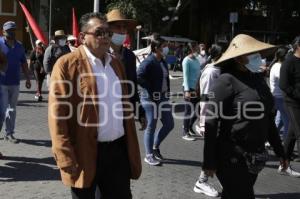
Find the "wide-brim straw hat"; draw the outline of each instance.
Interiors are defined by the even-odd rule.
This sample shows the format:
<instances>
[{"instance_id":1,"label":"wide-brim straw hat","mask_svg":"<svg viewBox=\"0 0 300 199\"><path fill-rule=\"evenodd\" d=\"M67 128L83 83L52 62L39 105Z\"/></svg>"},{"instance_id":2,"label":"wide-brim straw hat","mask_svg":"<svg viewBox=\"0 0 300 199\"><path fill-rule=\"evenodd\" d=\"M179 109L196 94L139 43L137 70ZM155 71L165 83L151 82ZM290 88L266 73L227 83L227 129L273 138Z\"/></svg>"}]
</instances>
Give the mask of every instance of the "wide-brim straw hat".
<instances>
[{"instance_id":1,"label":"wide-brim straw hat","mask_svg":"<svg viewBox=\"0 0 300 199\"><path fill-rule=\"evenodd\" d=\"M222 55L215 63L217 65L229 60L240 56L259 52L262 56L266 56L270 53L274 52L277 47L273 45L259 41L252 37L248 35L242 34L240 34L233 38L227 49Z\"/></svg>"},{"instance_id":2,"label":"wide-brim straw hat","mask_svg":"<svg viewBox=\"0 0 300 199\"><path fill-rule=\"evenodd\" d=\"M119 22L123 22L127 23L128 30L129 29L135 29L135 28L137 25L137 21L133 19L127 19L119 9L114 9L112 10L106 14L107 20L108 23Z\"/></svg>"},{"instance_id":3,"label":"wide-brim straw hat","mask_svg":"<svg viewBox=\"0 0 300 199\"><path fill-rule=\"evenodd\" d=\"M55 30L54 37L55 38L61 38L66 37L65 32L64 34L64 30L57 30L56 32Z\"/></svg>"}]
</instances>

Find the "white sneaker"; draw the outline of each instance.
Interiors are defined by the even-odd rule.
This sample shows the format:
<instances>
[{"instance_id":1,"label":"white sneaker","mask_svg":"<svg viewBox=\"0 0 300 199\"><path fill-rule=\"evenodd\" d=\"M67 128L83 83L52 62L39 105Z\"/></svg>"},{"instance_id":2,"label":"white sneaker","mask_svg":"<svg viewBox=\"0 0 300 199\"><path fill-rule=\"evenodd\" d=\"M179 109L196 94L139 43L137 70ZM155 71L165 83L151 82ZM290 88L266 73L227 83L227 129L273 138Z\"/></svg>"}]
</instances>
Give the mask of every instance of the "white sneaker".
<instances>
[{"instance_id":1,"label":"white sneaker","mask_svg":"<svg viewBox=\"0 0 300 199\"><path fill-rule=\"evenodd\" d=\"M197 181L194 187L194 192L199 193L201 193L211 197L217 197L219 194L217 190L209 184L206 182L202 182L202 183L198 181Z\"/></svg>"},{"instance_id":2,"label":"white sneaker","mask_svg":"<svg viewBox=\"0 0 300 199\"><path fill-rule=\"evenodd\" d=\"M146 158L145 156L144 161L148 164L152 166L155 166L160 165L161 162L154 157L153 154L148 154L150 155L146 155Z\"/></svg>"},{"instance_id":3,"label":"white sneaker","mask_svg":"<svg viewBox=\"0 0 300 199\"><path fill-rule=\"evenodd\" d=\"M189 141L194 141L197 139L193 137L187 134L187 135L182 136L182 139Z\"/></svg>"},{"instance_id":4,"label":"white sneaker","mask_svg":"<svg viewBox=\"0 0 300 199\"><path fill-rule=\"evenodd\" d=\"M204 137L204 132L200 126L199 125L195 125L195 129L198 134L200 137Z\"/></svg>"},{"instance_id":5,"label":"white sneaker","mask_svg":"<svg viewBox=\"0 0 300 199\"><path fill-rule=\"evenodd\" d=\"M286 170L283 170L282 166L280 165L278 169L278 173L282 175L286 175L299 178L300 177L300 173L292 169L290 165Z\"/></svg>"}]
</instances>

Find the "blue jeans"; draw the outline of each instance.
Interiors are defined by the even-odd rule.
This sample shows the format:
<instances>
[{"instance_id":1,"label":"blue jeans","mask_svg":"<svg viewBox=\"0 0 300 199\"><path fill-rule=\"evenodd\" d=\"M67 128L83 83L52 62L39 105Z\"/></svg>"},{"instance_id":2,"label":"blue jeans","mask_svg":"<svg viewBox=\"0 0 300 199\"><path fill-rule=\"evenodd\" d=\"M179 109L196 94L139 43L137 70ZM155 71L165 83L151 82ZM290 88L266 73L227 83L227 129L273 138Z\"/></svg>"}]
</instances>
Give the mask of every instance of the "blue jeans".
<instances>
[{"instance_id":1,"label":"blue jeans","mask_svg":"<svg viewBox=\"0 0 300 199\"><path fill-rule=\"evenodd\" d=\"M144 108L147 121L147 126L145 130L144 136L144 140L145 150L147 155L153 153L153 148L157 148L158 149L163 140L166 138L169 133L174 127L174 121L173 119L171 106L167 98L163 97L159 100L154 102L147 96L142 96L141 99L141 104ZM162 123L162 127L158 130L156 130L157 120L160 119Z\"/></svg>"},{"instance_id":2,"label":"blue jeans","mask_svg":"<svg viewBox=\"0 0 300 199\"><path fill-rule=\"evenodd\" d=\"M9 86L1 85L2 99L3 108L5 113L4 120L2 120L0 125L2 128L2 126L5 120L5 123L6 127L5 132L5 136L14 134L15 125L16 117L16 108L18 100L19 92L19 85L13 86Z\"/></svg>"},{"instance_id":3,"label":"blue jeans","mask_svg":"<svg viewBox=\"0 0 300 199\"><path fill-rule=\"evenodd\" d=\"M289 122L288 116L284 106L284 103L283 98L275 97L274 95L275 107L277 109L277 113L275 121L276 125L278 129L279 132L281 128L280 125L281 121L283 123L283 127L284 131L283 137L285 138L287 137Z\"/></svg>"},{"instance_id":4,"label":"blue jeans","mask_svg":"<svg viewBox=\"0 0 300 199\"><path fill-rule=\"evenodd\" d=\"M1 132L5 117L5 112L3 104L3 98L2 100L3 95L2 97L1 85L0 88L0 132Z\"/></svg>"}]
</instances>

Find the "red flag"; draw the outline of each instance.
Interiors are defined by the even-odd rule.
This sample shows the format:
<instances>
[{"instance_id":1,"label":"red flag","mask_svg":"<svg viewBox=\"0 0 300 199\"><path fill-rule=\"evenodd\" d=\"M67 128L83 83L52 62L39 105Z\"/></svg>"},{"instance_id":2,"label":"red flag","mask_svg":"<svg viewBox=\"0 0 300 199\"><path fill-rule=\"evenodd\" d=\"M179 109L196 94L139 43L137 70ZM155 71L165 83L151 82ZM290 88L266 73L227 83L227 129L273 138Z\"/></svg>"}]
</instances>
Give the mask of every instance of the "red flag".
<instances>
[{"instance_id":1,"label":"red flag","mask_svg":"<svg viewBox=\"0 0 300 199\"><path fill-rule=\"evenodd\" d=\"M78 41L78 37L79 33L78 26L77 18L75 13L75 9L73 7L72 9L72 32L73 36L77 38L76 42L76 46L78 46L79 42Z\"/></svg>"},{"instance_id":2,"label":"red flag","mask_svg":"<svg viewBox=\"0 0 300 199\"><path fill-rule=\"evenodd\" d=\"M45 45L48 45L48 42L41 29L38 25L35 20L27 9L24 4L22 4L19 0L19 3L24 13L29 24L32 29L33 32L37 38L38 39L42 41Z\"/></svg>"}]
</instances>

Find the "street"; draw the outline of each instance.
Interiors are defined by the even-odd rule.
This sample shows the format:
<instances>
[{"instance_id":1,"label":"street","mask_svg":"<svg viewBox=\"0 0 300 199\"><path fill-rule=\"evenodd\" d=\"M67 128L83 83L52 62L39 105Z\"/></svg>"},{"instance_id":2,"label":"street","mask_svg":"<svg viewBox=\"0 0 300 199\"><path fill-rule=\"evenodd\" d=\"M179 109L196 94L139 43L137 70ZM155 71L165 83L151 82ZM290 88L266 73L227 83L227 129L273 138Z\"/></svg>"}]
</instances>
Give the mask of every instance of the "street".
<instances>
[{"instance_id":1,"label":"street","mask_svg":"<svg viewBox=\"0 0 300 199\"><path fill-rule=\"evenodd\" d=\"M43 94L45 100L41 102L34 101L35 87L35 82L32 80L32 87L29 91L24 87L25 82L22 80L17 111L16 131L15 136L20 140L20 144L13 144L0 139L0 150L5 156L3 160L0 160L0 198L7 199L49 199L58 199L71 198L70 190L61 183L60 176L51 152L51 143L49 133L47 118L47 92ZM199 139L195 141L186 141L181 138L182 121L175 119L175 127L165 141L161 146L161 153L166 159L162 166L152 167L143 162L143 170L142 175L138 181L132 181L132 192L135 199L206 199L211 198L194 192L193 187L201 171L203 140ZM300 199L300 179L284 176L277 174L278 160L271 152L270 160L265 168L259 176L255 186L256 198L263 199ZM176 92L180 92L182 88L181 72L174 72L172 77L180 77L171 79L171 91ZM143 161L144 155L143 136L143 132L139 131L138 134L140 147ZM210 179L210 181L218 190L222 190L216 178ZM179 102L183 101L182 97L175 97L170 100L174 102ZM292 163L293 167L297 170L300 170L300 163ZM183 114L183 109L179 107L175 109L178 114ZM137 130L141 126L137 123ZM46 90L45 82L44 84L44 90Z\"/></svg>"}]
</instances>

